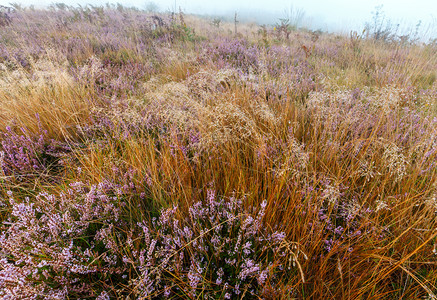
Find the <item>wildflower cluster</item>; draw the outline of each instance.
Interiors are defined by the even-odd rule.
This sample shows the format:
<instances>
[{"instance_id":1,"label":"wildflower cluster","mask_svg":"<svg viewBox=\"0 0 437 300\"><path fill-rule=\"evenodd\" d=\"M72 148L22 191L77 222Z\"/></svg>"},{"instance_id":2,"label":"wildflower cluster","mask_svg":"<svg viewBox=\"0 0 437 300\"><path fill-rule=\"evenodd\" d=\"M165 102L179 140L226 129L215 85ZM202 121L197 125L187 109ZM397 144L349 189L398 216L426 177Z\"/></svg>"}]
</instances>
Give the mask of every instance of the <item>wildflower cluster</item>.
<instances>
[{"instance_id":1,"label":"wildflower cluster","mask_svg":"<svg viewBox=\"0 0 437 300\"><path fill-rule=\"evenodd\" d=\"M2 135L0 157L0 168L5 176L14 176L22 180L19 176L34 177L47 173L56 171L60 166L58 161L70 151L70 147L53 139L48 139L46 131L42 130L37 134L33 134L22 128L18 132L7 126L6 131Z\"/></svg>"},{"instance_id":2,"label":"wildflower cluster","mask_svg":"<svg viewBox=\"0 0 437 300\"><path fill-rule=\"evenodd\" d=\"M139 297L193 297L200 295L220 295L227 298L247 293L248 297L262 294L267 284L274 289L278 279L286 273L293 272L287 264L287 260L292 254L297 263L302 255L281 250L286 242L284 233L278 232L269 233L262 225L262 219L265 213L266 201L254 216L243 210L242 201L232 197L228 200L217 199L213 191L209 189L206 204L199 202L189 208L189 217L181 222L177 217L177 208L162 210L161 214L149 224L144 220L131 229L123 219L123 192L107 182L88 188L78 181L66 192L58 196L42 193L33 200L16 201L10 191L8 198L1 201L11 207L11 215L3 224L0 249L2 265L0 272L0 296L20 298L36 296L54 299L76 295L80 297L93 297L104 291L113 280L119 282L109 293L114 296L130 292ZM121 292L121 285L129 287Z\"/></svg>"},{"instance_id":3,"label":"wildflower cluster","mask_svg":"<svg viewBox=\"0 0 437 300\"><path fill-rule=\"evenodd\" d=\"M34 199L27 198L22 201L15 199L12 192L8 192L8 198L2 200L2 204L11 207L11 213L8 219L3 222L0 237L0 249L2 265L0 272L0 297L7 298L21 299L37 297L49 299L63 299L70 295L94 296L94 285L102 278L108 276L113 279L127 269L118 265L119 259L111 246L115 246L112 233L116 228L125 227L124 223L120 218L120 209L117 196L110 196L111 186L103 183L88 189L80 182L72 185L71 189L57 196L42 192ZM107 241L105 246L103 241Z\"/></svg>"},{"instance_id":4,"label":"wildflower cluster","mask_svg":"<svg viewBox=\"0 0 437 300\"><path fill-rule=\"evenodd\" d=\"M209 189L207 200L204 204L199 201L189 208L189 217L181 223L176 218L177 208L169 209L162 212L159 218L153 221L151 227L144 224L139 224L143 231L143 240L145 248L138 253L133 253L134 262L142 274L135 281L135 290L143 297L156 297L162 293L167 297L197 297L202 294L205 298L211 296L229 299L245 295L251 299L264 294L266 285L271 289L277 289L277 280L286 273L293 272L287 265L287 259L294 254L299 261L303 256L297 252L289 253L282 249L282 244L287 243L285 234L280 232L269 233L262 225L262 220L267 202L262 203L260 211L253 216L242 210L242 201L232 197L228 200L218 199L213 191Z\"/></svg>"}]
</instances>

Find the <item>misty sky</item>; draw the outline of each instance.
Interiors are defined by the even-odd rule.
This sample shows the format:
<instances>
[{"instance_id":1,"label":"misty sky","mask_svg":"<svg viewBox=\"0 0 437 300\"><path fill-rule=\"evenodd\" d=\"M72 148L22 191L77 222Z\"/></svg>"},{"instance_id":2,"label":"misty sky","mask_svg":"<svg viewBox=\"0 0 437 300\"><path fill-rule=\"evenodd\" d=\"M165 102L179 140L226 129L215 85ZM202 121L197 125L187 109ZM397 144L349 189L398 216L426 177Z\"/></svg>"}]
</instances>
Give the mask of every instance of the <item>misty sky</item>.
<instances>
[{"instance_id":1,"label":"misty sky","mask_svg":"<svg viewBox=\"0 0 437 300\"><path fill-rule=\"evenodd\" d=\"M347 32L352 29L359 30L363 28L366 21L371 21L372 13L377 5L383 5L383 10L386 16L395 24L400 24L402 29L409 28L414 28L418 21L422 19L422 30L437 32L437 0L359 0L355 1L347 0L230 0L176 0L176 7L180 7L187 13L214 15L232 16L236 10L242 18L255 20L261 23L275 23L279 18L283 18L290 14L290 8L294 11L303 11L305 15L305 25L314 29L333 30ZM119 2L126 5L144 8L150 0L121 0L115 1L99 0L0 0L0 4L7 5L11 2L20 3L26 6L31 5L39 6L48 5L54 2L61 2L71 5L79 3L83 5L88 3L93 4L103 4L109 2ZM161 11L173 10L175 6L175 0L153 0Z\"/></svg>"}]
</instances>

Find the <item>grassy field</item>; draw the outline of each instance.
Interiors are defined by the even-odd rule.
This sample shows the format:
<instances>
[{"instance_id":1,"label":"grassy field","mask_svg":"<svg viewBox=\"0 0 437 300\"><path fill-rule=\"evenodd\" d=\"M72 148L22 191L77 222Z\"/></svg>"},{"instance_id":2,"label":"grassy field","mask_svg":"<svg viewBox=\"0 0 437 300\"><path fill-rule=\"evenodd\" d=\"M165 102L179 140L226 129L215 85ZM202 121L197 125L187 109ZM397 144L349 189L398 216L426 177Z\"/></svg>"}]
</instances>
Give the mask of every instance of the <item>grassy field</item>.
<instances>
[{"instance_id":1,"label":"grassy field","mask_svg":"<svg viewBox=\"0 0 437 300\"><path fill-rule=\"evenodd\" d=\"M434 43L418 44L405 39L374 39L370 33L344 36L282 26L270 27L239 23L221 23L195 16L154 14L124 7L71 7L58 4L47 10L23 9L0 12L0 299L389 299L437 299L437 47Z\"/></svg>"}]
</instances>

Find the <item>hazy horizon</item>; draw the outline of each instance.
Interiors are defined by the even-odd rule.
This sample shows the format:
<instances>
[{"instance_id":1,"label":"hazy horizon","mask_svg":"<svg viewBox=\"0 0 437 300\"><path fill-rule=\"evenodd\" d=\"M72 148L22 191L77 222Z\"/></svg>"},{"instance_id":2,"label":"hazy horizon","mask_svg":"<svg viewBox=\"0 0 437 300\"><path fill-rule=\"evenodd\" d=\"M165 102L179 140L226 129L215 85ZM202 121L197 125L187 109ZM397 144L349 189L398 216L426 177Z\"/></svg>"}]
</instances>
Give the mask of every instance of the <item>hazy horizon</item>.
<instances>
[{"instance_id":1,"label":"hazy horizon","mask_svg":"<svg viewBox=\"0 0 437 300\"><path fill-rule=\"evenodd\" d=\"M416 24L421 21L421 34L436 38L437 17L432 13L437 11L437 1L421 0L416 0L413 6L411 1L382 0L374 0L355 2L344 0L325 1L317 0L289 0L253 1L245 0L241 1L223 0L219 1L213 0L162 0L158 1L126 0L113 2L105 0L67 0L63 1L41 0L37 2L28 0L14 1L0 0L0 5L7 5L12 2L27 6L34 5L38 7L48 6L53 3L60 2L70 5L85 4L101 5L107 3L120 3L127 6L134 6L142 9L146 8L148 3L154 2L161 11L171 11L181 9L186 13L219 16L226 18L232 18L235 11L239 14L240 18L246 21L255 21L261 24L273 24L281 18L293 17L297 12L305 14L300 25L315 29L342 32L347 32L351 30L362 30L365 23L372 21L372 13L377 6L383 5L382 10L387 18L393 25L400 24L400 30L406 32L414 29Z\"/></svg>"}]
</instances>

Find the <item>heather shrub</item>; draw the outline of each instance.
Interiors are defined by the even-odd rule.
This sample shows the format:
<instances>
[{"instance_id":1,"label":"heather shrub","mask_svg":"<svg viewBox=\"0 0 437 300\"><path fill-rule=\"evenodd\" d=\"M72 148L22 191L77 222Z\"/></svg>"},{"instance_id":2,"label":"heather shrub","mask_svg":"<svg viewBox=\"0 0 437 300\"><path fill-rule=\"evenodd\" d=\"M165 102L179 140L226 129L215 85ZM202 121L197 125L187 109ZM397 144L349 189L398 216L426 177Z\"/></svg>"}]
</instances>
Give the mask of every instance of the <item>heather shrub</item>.
<instances>
[{"instance_id":1,"label":"heather shrub","mask_svg":"<svg viewBox=\"0 0 437 300\"><path fill-rule=\"evenodd\" d=\"M53 139L48 138L47 132L41 129L37 134L33 134L24 128L19 131L14 130L10 127L7 127L5 132L2 133L1 146L1 162L0 167L4 175L11 176L20 181L28 181L33 177L37 177L45 175L56 176L56 173L61 169L60 159L71 151L69 146Z\"/></svg>"},{"instance_id":2,"label":"heather shrub","mask_svg":"<svg viewBox=\"0 0 437 300\"><path fill-rule=\"evenodd\" d=\"M258 68L259 49L254 45L250 45L248 41L242 39L240 40L234 39L232 40L226 39L215 45L207 45L206 52L207 57L211 57L216 64L221 68L227 66L239 69L245 73L256 72Z\"/></svg>"},{"instance_id":3,"label":"heather shrub","mask_svg":"<svg viewBox=\"0 0 437 300\"><path fill-rule=\"evenodd\" d=\"M176 207L162 212L160 217L152 222L152 227L140 224L143 229L145 248L137 255L136 262L141 272L140 278L134 281L136 291L143 297L155 297L159 296L185 298L193 298L201 296L207 298L231 299L235 297L244 297L250 299L255 299L268 293L278 293L283 286L278 285L278 280L284 276L303 276L296 265L301 259L305 259L305 254L299 251L299 244L286 241L284 233L278 232L269 233L262 223L266 202L261 205L261 209L253 216L242 209L242 201L232 197L228 200L217 199L213 191L209 190L206 204L196 203L189 208L189 217L180 222L174 217L177 211ZM157 231L158 235L153 239L153 234Z\"/></svg>"},{"instance_id":4,"label":"heather shrub","mask_svg":"<svg viewBox=\"0 0 437 300\"><path fill-rule=\"evenodd\" d=\"M111 186L105 183L86 189L82 183L74 183L71 189L57 196L45 193L41 193L34 199L27 198L22 201L14 199L12 192L8 192L9 198L2 200L2 205L10 206L11 212L10 217L3 223L2 228L0 252L2 253L0 275L0 297L7 299L65 299L72 296L83 297L96 297L96 290L109 288L105 284L106 280L115 280L121 283L123 279L120 274L124 273L126 268L119 264L117 241L120 237L115 234L115 229L126 228L125 222L120 218L121 208L116 192L111 190ZM105 246L102 241L112 241Z\"/></svg>"},{"instance_id":5,"label":"heather shrub","mask_svg":"<svg viewBox=\"0 0 437 300\"><path fill-rule=\"evenodd\" d=\"M180 213L176 207L164 210L150 222L146 220L137 224L130 224L125 217L126 193L110 183L103 183L86 188L84 184L77 182L69 190L56 196L41 192L35 199L16 200L10 191L8 199L3 199L2 204L10 207L11 215L3 224L0 247L2 264L0 271L0 296L6 298L23 299L27 298L64 299L68 297L95 297L99 295L121 296L129 294L142 298L206 297L230 299L237 296L256 299L266 293L278 292L285 287L279 284L279 280L287 275L290 280L293 276L304 277L299 262L307 258L297 244L286 240L285 233L269 230L263 224L266 202L256 212L243 210L242 201L233 197L229 199L218 199L210 189L205 204L198 202L189 207L188 217L180 219Z\"/></svg>"}]
</instances>

